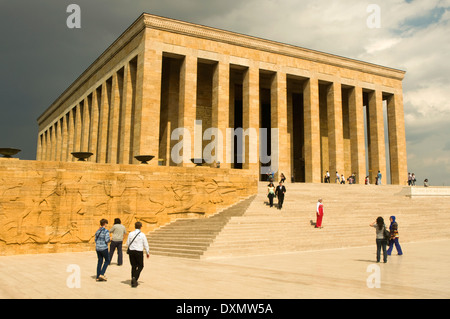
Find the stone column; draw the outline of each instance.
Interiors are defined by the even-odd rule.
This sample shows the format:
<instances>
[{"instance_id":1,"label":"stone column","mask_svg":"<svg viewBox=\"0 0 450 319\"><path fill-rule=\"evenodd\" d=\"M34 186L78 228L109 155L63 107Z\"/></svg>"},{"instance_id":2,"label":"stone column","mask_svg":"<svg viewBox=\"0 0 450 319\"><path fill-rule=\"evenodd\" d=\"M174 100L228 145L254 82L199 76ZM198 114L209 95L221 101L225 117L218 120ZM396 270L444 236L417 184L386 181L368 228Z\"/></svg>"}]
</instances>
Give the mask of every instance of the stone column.
<instances>
[{"instance_id":1,"label":"stone column","mask_svg":"<svg viewBox=\"0 0 450 319\"><path fill-rule=\"evenodd\" d=\"M183 136L183 161L182 166L193 166L190 158L194 158L194 138L196 114L196 104L197 82L197 58L193 56L186 56L181 66L180 75L179 109L178 128L184 128L186 135Z\"/></svg>"},{"instance_id":2,"label":"stone column","mask_svg":"<svg viewBox=\"0 0 450 319\"><path fill-rule=\"evenodd\" d=\"M305 155L305 182L310 183L321 183L321 169L320 126L319 101L319 87L317 78L310 78L305 84L303 91L304 97L304 131L305 139L304 143Z\"/></svg>"},{"instance_id":3,"label":"stone column","mask_svg":"<svg viewBox=\"0 0 450 319\"><path fill-rule=\"evenodd\" d=\"M134 150L133 157L136 155L152 155L156 157L148 164L158 166L159 142L160 118L161 94L162 52L152 47L151 38L147 37L143 50L138 54L136 88L136 100L135 105L136 109ZM133 163L138 163L135 159Z\"/></svg>"},{"instance_id":4,"label":"stone column","mask_svg":"<svg viewBox=\"0 0 450 319\"><path fill-rule=\"evenodd\" d=\"M82 126L81 109L81 105L79 104L78 103L75 109L75 125L74 127L75 131L74 146L72 152L77 152L81 151L81 140ZM76 161L76 159L71 155L72 157L72 161Z\"/></svg>"},{"instance_id":5,"label":"stone column","mask_svg":"<svg viewBox=\"0 0 450 319\"><path fill-rule=\"evenodd\" d=\"M75 118L76 106L69 111L68 130L68 148L66 156L66 161L73 161L73 156L70 154L75 151L74 150L75 130Z\"/></svg>"},{"instance_id":6,"label":"stone column","mask_svg":"<svg viewBox=\"0 0 450 319\"><path fill-rule=\"evenodd\" d=\"M50 145L50 134L48 129L47 129L44 134L44 150L43 159L44 161L48 161L49 159Z\"/></svg>"},{"instance_id":7,"label":"stone column","mask_svg":"<svg viewBox=\"0 0 450 319\"><path fill-rule=\"evenodd\" d=\"M66 114L64 114L62 118L62 140L61 157L61 161L67 161L68 143L69 143L68 132L68 115Z\"/></svg>"},{"instance_id":8,"label":"stone column","mask_svg":"<svg viewBox=\"0 0 450 319\"><path fill-rule=\"evenodd\" d=\"M386 165L384 125L382 92L378 90L369 93L369 116L368 120L370 123L370 147L369 145L370 150L369 165L371 171L370 174L370 179L371 183L375 183L377 173L380 171L382 175L382 184L386 184Z\"/></svg>"},{"instance_id":9,"label":"stone column","mask_svg":"<svg viewBox=\"0 0 450 319\"><path fill-rule=\"evenodd\" d=\"M44 131L43 136L43 147L42 160L44 161L48 161L48 154L49 144L48 146L49 140L48 133L48 129Z\"/></svg>"},{"instance_id":10,"label":"stone column","mask_svg":"<svg viewBox=\"0 0 450 319\"><path fill-rule=\"evenodd\" d=\"M90 114L89 101L88 97L86 97L83 102L83 112L82 117L83 115L82 126L82 138L81 151L85 151L85 152L89 151L89 143L90 135L89 137L90 127L90 120L91 122Z\"/></svg>"},{"instance_id":11,"label":"stone column","mask_svg":"<svg viewBox=\"0 0 450 319\"><path fill-rule=\"evenodd\" d=\"M50 136L50 149L48 161L54 161L56 146L56 134L54 125L53 125L49 128Z\"/></svg>"},{"instance_id":12,"label":"stone column","mask_svg":"<svg viewBox=\"0 0 450 319\"><path fill-rule=\"evenodd\" d=\"M48 138L48 148L47 159L48 161L52 161L53 159L53 151L54 135L54 131L53 126L50 126L48 130L49 133Z\"/></svg>"},{"instance_id":13,"label":"stone column","mask_svg":"<svg viewBox=\"0 0 450 319\"><path fill-rule=\"evenodd\" d=\"M96 151L97 153L97 163L107 163L107 150L108 130L109 112L108 89L108 82L102 84L100 91L99 118L98 146Z\"/></svg>"},{"instance_id":14,"label":"stone column","mask_svg":"<svg viewBox=\"0 0 450 319\"><path fill-rule=\"evenodd\" d=\"M47 151L48 147L47 140L47 131L44 131L42 135L42 146L41 159L42 161L46 161L47 159Z\"/></svg>"},{"instance_id":15,"label":"stone column","mask_svg":"<svg viewBox=\"0 0 450 319\"><path fill-rule=\"evenodd\" d=\"M387 102L388 127L389 133L389 143L390 165L391 180L392 184L403 185L407 185L407 155L406 150L405 127L404 121L403 98L402 93L396 93L396 94L389 96Z\"/></svg>"},{"instance_id":16,"label":"stone column","mask_svg":"<svg viewBox=\"0 0 450 319\"><path fill-rule=\"evenodd\" d=\"M120 118L119 118L121 106L121 96L120 89L122 80L117 72L115 72L112 77L111 98L111 104L109 116L108 145L107 159L107 163L118 163L118 155L119 137L122 132L119 132L120 128Z\"/></svg>"},{"instance_id":17,"label":"stone column","mask_svg":"<svg viewBox=\"0 0 450 319\"><path fill-rule=\"evenodd\" d=\"M244 135L243 146L245 154L243 168L250 170L259 176L260 172L259 153L259 144L258 140L259 128L260 103L259 98L259 68L255 65L251 65L244 74L243 85L243 125Z\"/></svg>"},{"instance_id":18,"label":"stone column","mask_svg":"<svg viewBox=\"0 0 450 319\"><path fill-rule=\"evenodd\" d=\"M132 147L131 139L133 116L132 112L133 108L133 83L132 83L134 74L132 69L129 63L126 63L124 70L123 86L122 101L122 118L120 119L121 123L120 125L121 127L120 146L119 163L123 163L127 164L132 163L132 152L131 145Z\"/></svg>"},{"instance_id":19,"label":"stone column","mask_svg":"<svg viewBox=\"0 0 450 319\"><path fill-rule=\"evenodd\" d=\"M327 95L327 106L328 128L329 163L331 182L335 182L336 173L343 174L345 168L344 163L344 154L343 131L342 102L342 92L340 83L335 82L328 86Z\"/></svg>"},{"instance_id":20,"label":"stone column","mask_svg":"<svg viewBox=\"0 0 450 319\"><path fill-rule=\"evenodd\" d=\"M98 91L97 89L92 92L91 109L90 134L89 132L90 138L89 147L88 151L93 153L93 154L88 161L97 162L97 156L98 158L97 149L98 144L99 122L99 108Z\"/></svg>"},{"instance_id":21,"label":"stone column","mask_svg":"<svg viewBox=\"0 0 450 319\"><path fill-rule=\"evenodd\" d=\"M366 173L365 145L364 122L364 116L362 88L360 87L354 87L349 92L349 117L350 133L351 155L351 163L352 173L356 173L356 183L360 184L364 184Z\"/></svg>"},{"instance_id":22,"label":"stone column","mask_svg":"<svg viewBox=\"0 0 450 319\"><path fill-rule=\"evenodd\" d=\"M43 156L44 154L43 160L45 161L49 161L49 154L51 149L50 142L50 133L49 129L46 129L44 134L44 146L45 144L44 152Z\"/></svg>"},{"instance_id":23,"label":"stone column","mask_svg":"<svg viewBox=\"0 0 450 319\"><path fill-rule=\"evenodd\" d=\"M212 127L217 128L220 133L216 133L216 142L215 146L216 162L220 160L220 168L230 168L231 164L226 161L227 156L226 152L230 152L229 146L227 150L226 136L229 125L229 110L230 100L229 95L230 67L228 61L219 61L216 66L214 71L213 78L212 107ZM221 135L222 141L217 138Z\"/></svg>"},{"instance_id":24,"label":"stone column","mask_svg":"<svg viewBox=\"0 0 450 319\"><path fill-rule=\"evenodd\" d=\"M286 74L282 72L277 72L273 77L271 87L271 129L277 129L278 133L277 135L274 130L271 139L271 161L273 169L276 173L275 181L280 181L280 174L283 173L289 181L291 176L290 167L290 163L291 153L290 155L287 134L287 89Z\"/></svg>"},{"instance_id":25,"label":"stone column","mask_svg":"<svg viewBox=\"0 0 450 319\"><path fill-rule=\"evenodd\" d=\"M36 159L37 161L41 161L42 160L43 142L43 136L40 132L38 135L37 148L36 155Z\"/></svg>"},{"instance_id":26,"label":"stone column","mask_svg":"<svg viewBox=\"0 0 450 319\"><path fill-rule=\"evenodd\" d=\"M48 139L48 148L47 159L48 161L52 161L53 159L53 150L54 136L54 132L53 127L50 127L48 131L49 132Z\"/></svg>"},{"instance_id":27,"label":"stone column","mask_svg":"<svg viewBox=\"0 0 450 319\"><path fill-rule=\"evenodd\" d=\"M54 124L55 132L55 153L54 158L53 160L57 161L61 161L61 157L62 137L62 122L63 121L59 120Z\"/></svg>"}]
</instances>

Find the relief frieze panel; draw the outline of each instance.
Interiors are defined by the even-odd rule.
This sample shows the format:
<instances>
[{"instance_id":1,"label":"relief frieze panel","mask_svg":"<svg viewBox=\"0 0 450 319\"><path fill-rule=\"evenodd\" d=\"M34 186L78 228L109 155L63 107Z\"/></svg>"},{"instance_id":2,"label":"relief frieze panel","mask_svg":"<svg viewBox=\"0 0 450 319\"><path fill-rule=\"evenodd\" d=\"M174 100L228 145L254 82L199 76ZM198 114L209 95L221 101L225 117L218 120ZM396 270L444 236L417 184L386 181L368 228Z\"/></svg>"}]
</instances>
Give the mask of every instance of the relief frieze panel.
<instances>
[{"instance_id":1,"label":"relief frieze panel","mask_svg":"<svg viewBox=\"0 0 450 319\"><path fill-rule=\"evenodd\" d=\"M139 165L126 165L131 171L113 169L104 164L86 164L82 167L77 163L22 161L9 162L2 160L0 164L0 255L24 253L75 251L90 249L95 246L93 238L100 219L107 218L111 227L115 218L119 218L128 229L133 230L135 221L141 221L147 233L178 218L204 218L233 203L256 192L257 178L241 172L237 174L229 170L185 168L156 167L138 171ZM59 169L51 168L56 165Z\"/></svg>"}]
</instances>

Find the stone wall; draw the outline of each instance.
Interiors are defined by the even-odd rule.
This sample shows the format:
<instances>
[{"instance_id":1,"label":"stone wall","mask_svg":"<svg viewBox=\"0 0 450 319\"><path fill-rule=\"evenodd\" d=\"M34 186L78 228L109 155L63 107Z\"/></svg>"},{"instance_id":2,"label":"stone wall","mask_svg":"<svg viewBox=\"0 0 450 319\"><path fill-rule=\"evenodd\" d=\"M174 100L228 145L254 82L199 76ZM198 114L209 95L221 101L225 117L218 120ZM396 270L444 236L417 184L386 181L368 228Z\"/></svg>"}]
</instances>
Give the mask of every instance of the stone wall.
<instances>
[{"instance_id":1,"label":"stone wall","mask_svg":"<svg viewBox=\"0 0 450 319\"><path fill-rule=\"evenodd\" d=\"M134 230L134 221L142 221L143 231L147 233L177 218L203 218L215 212L257 192L257 176L245 170L218 169L206 167L167 167L144 165L101 164L86 162L60 162L26 161L15 159L0 159L0 255L66 252L92 250L94 246L93 237L99 226L100 219L105 218L109 221L109 227L113 226L114 218L120 218L128 230Z\"/></svg>"}]
</instances>

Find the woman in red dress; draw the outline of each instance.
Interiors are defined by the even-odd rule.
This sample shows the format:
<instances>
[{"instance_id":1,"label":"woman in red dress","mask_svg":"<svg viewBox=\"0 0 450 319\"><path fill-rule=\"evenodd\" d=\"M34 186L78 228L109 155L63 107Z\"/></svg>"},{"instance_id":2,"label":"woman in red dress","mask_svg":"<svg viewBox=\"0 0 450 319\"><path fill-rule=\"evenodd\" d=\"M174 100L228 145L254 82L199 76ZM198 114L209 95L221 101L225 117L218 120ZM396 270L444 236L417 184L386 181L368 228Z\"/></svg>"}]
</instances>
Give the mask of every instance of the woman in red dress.
<instances>
[{"instance_id":1,"label":"woman in red dress","mask_svg":"<svg viewBox=\"0 0 450 319\"><path fill-rule=\"evenodd\" d=\"M323 203L322 199L319 199L317 204L316 213L316 218L317 216L315 228L322 228L323 210Z\"/></svg>"}]
</instances>

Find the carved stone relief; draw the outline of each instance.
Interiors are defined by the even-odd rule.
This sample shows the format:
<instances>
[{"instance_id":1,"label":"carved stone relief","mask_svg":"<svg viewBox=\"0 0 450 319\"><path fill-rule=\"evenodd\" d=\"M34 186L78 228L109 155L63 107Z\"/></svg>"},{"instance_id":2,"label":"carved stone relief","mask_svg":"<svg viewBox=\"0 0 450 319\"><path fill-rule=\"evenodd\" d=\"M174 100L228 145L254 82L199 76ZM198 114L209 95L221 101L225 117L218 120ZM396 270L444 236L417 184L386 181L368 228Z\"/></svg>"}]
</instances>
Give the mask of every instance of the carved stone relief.
<instances>
[{"instance_id":1,"label":"carved stone relief","mask_svg":"<svg viewBox=\"0 0 450 319\"><path fill-rule=\"evenodd\" d=\"M99 220L106 217L112 227L115 218L119 218L129 231L133 230L135 221L143 222L143 231L149 232L177 218L202 218L214 213L219 209L231 205L240 199L256 192L256 178L243 171L237 174L227 170L184 168L155 168L138 171L135 166L127 166L134 169L129 171L103 165L89 164L83 166L56 162L17 161L13 162L0 161L0 255L20 253L53 252L85 250L94 246L94 234L99 225Z\"/></svg>"}]
</instances>

